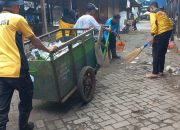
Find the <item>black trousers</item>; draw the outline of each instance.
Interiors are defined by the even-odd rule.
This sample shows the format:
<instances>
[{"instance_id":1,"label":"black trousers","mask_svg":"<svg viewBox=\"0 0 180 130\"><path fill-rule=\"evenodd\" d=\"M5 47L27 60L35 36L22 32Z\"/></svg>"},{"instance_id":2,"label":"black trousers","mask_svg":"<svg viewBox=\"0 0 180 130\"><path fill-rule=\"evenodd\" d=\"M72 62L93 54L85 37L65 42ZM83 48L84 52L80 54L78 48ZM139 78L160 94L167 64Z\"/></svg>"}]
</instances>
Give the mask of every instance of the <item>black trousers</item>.
<instances>
[{"instance_id":1,"label":"black trousers","mask_svg":"<svg viewBox=\"0 0 180 130\"><path fill-rule=\"evenodd\" d=\"M116 35L113 33L111 33L109 37L109 50L112 50L110 51L115 50L116 50Z\"/></svg>"},{"instance_id":2,"label":"black trousers","mask_svg":"<svg viewBox=\"0 0 180 130\"><path fill-rule=\"evenodd\" d=\"M137 25L136 27L137 22L138 21L134 20L132 26L133 24L133 29L136 30L137 30Z\"/></svg>"},{"instance_id":3,"label":"black trousers","mask_svg":"<svg viewBox=\"0 0 180 130\"><path fill-rule=\"evenodd\" d=\"M153 72L151 73L155 74L159 74L160 71L162 73L164 70L165 59L165 55L166 55L169 42L170 36L171 38L172 31L168 31L166 32L165 32L154 37L154 41L152 47L153 47L152 51L153 57Z\"/></svg>"},{"instance_id":4,"label":"black trousers","mask_svg":"<svg viewBox=\"0 0 180 130\"><path fill-rule=\"evenodd\" d=\"M20 99L19 108L19 118L21 122L21 123L28 119L25 118L29 118L29 115L32 109L32 105L33 89L33 84L29 74L27 74L19 78L1 78L0 76L0 130L6 130L6 125L9 120L8 117L8 115L10 108L11 101L14 90L18 90Z\"/></svg>"}]
</instances>

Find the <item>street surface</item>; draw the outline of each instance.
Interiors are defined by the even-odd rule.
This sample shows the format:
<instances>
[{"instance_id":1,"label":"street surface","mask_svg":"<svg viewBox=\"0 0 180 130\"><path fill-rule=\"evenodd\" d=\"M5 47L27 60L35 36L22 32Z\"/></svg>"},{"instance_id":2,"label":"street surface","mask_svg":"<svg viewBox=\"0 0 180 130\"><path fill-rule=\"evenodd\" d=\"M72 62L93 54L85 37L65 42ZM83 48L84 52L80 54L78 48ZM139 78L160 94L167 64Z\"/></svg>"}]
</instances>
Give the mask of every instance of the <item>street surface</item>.
<instances>
[{"instance_id":1,"label":"street surface","mask_svg":"<svg viewBox=\"0 0 180 130\"><path fill-rule=\"evenodd\" d=\"M146 79L145 74L151 71L151 65L148 64L152 61L151 54L151 48L146 48L136 61L136 63L126 65L119 61L112 61L110 65L103 68L98 72L97 81L96 93L93 101L87 105L83 105L77 95L72 96L65 104L54 103L34 100L33 103L34 108L32 112L30 120L34 121L36 126L35 130L180 130L180 76L176 76L166 73L165 76L157 79ZM149 31L150 27L149 22L141 22L138 26L139 31L129 33L121 36L126 43L126 48L124 52L119 54L123 56L134 48L143 45L143 42L150 37ZM7 130L17 130L18 114L18 100L17 91L14 95L11 106L11 110L9 115L10 121ZM170 65L176 67L180 67L180 55L175 54L174 50L171 50L167 55L166 65Z\"/></svg>"}]
</instances>

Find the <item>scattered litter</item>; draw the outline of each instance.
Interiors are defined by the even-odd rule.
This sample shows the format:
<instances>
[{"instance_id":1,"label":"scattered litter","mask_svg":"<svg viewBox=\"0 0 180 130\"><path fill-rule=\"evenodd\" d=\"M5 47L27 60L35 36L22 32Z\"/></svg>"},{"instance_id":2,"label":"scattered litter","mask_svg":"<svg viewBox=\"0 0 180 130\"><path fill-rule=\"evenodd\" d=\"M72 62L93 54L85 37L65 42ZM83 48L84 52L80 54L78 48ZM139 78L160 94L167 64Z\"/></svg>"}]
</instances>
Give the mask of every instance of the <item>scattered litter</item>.
<instances>
[{"instance_id":1,"label":"scattered litter","mask_svg":"<svg viewBox=\"0 0 180 130\"><path fill-rule=\"evenodd\" d=\"M166 71L170 73L174 73L176 70L176 68L169 65L166 67Z\"/></svg>"},{"instance_id":2,"label":"scattered litter","mask_svg":"<svg viewBox=\"0 0 180 130\"><path fill-rule=\"evenodd\" d=\"M176 68L176 70L173 74L173 75L178 76L180 76L180 68Z\"/></svg>"},{"instance_id":3,"label":"scattered litter","mask_svg":"<svg viewBox=\"0 0 180 130\"><path fill-rule=\"evenodd\" d=\"M30 75L30 77L33 83L35 81L34 78L34 76Z\"/></svg>"},{"instance_id":4,"label":"scattered litter","mask_svg":"<svg viewBox=\"0 0 180 130\"><path fill-rule=\"evenodd\" d=\"M135 61L130 62L133 64L138 63Z\"/></svg>"},{"instance_id":5,"label":"scattered litter","mask_svg":"<svg viewBox=\"0 0 180 130\"><path fill-rule=\"evenodd\" d=\"M173 87L177 89L178 87L179 89L179 85L177 85Z\"/></svg>"},{"instance_id":6,"label":"scattered litter","mask_svg":"<svg viewBox=\"0 0 180 130\"><path fill-rule=\"evenodd\" d=\"M134 114L143 115L145 113L144 110L132 110L131 114L132 113Z\"/></svg>"},{"instance_id":7,"label":"scattered litter","mask_svg":"<svg viewBox=\"0 0 180 130\"><path fill-rule=\"evenodd\" d=\"M172 73L172 75L179 76L180 76L180 68L178 67L173 67L169 65L166 67L166 71L170 73Z\"/></svg>"},{"instance_id":8,"label":"scattered litter","mask_svg":"<svg viewBox=\"0 0 180 130\"><path fill-rule=\"evenodd\" d=\"M139 63L142 65L152 65L152 62L142 61L144 62Z\"/></svg>"},{"instance_id":9,"label":"scattered litter","mask_svg":"<svg viewBox=\"0 0 180 130\"><path fill-rule=\"evenodd\" d=\"M152 62L148 62L147 65L152 65Z\"/></svg>"},{"instance_id":10,"label":"scattered litter","mask_svg":"<svg viewBox=\"0 0 180 130\"><path fill-rule=\"evenodd\" d=\"M136 57L135 60L139 60L139 57Z\"/></svg>"}]
</instances>

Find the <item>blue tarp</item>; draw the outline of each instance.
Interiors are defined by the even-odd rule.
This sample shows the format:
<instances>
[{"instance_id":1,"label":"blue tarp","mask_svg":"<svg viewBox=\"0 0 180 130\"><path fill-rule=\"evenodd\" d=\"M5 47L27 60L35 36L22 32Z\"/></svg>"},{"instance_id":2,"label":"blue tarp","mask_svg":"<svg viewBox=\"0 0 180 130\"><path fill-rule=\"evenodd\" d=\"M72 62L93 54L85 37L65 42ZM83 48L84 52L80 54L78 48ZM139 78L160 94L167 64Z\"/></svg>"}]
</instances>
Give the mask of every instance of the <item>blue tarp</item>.
<instances>
[{"instance_id":1,"label":"blue tarp","mask_svg":"<svg viewBox=\"0 0 180 130\"><path fill-rule=\"evenodd\" d=\"M166 0L151 0L151 2L155 1L158 2L159 7L162 8L160 7L165 7L166 5Z\"/></svg>"}]
</instances>

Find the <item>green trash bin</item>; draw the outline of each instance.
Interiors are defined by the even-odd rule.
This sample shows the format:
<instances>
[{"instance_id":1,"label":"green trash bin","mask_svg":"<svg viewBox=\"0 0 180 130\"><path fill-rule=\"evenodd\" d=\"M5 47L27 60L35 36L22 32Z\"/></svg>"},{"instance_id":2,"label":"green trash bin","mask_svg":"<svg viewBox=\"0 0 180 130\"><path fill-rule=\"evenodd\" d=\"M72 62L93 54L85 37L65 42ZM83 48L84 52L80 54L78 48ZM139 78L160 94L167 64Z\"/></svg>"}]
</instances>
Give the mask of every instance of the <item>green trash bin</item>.
<instances>
[{"instance_id":1,"label":"green trash bin","mask_svg":"<svg viewBox=\"0 0 180 130\"><path fill-rule=\"evenodd\" d=\"M49 101L59 101L63 103L64 102L78 89L80 93L83 100L83 101L88 102L92 100L94 94L95 88L95 68L97 63L96 60L94 45L95 47L95 41L93 35L93 29L91 29L81 35L76 37L71 40L64 43L58 48L60 50L55 53L51 55L51 60L47 61L43 60L37 60L29 61L29 65L30 71L29 71L34 80L34 99L39 99ZM42 40L43 40L43 38L49 39L46 37L51 37L51 35L55 35L55 32L51 32L53 33L48 34L41 39Z\"/></svg>"}]
</instances>

